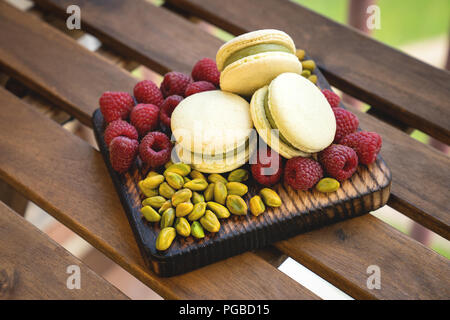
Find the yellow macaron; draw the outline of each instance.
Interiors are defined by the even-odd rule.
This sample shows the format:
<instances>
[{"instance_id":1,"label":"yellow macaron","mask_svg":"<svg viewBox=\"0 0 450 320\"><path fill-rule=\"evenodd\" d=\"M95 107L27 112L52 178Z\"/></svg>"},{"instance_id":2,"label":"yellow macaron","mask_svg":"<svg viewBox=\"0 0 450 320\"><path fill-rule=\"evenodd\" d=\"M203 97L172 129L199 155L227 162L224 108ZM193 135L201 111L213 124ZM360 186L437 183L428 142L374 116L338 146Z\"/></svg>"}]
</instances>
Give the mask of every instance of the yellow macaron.
<instances>
[{"instance_id":1,"label":"yellow macaron","mask_svg":"<svg viewBox=\"0 0 450 320\"><path fill-rule=\"evenodd\" d=\"M250 103L251 115L256 129L265 142L284 157L288 159L297 156L304 156L321 151L330 145L333 141L336 129L335 117L330 105L318 88L310 81L295 73L284 73L275 78L271 83L255 92Z\"/></svg>"},{"instance_id":2,"label":"yellow macaron","mask_svg":"<svg viewBox=\"0 0 450 320\"><path fill-rule=\"evenodd\" d=\"M235 94L218 90L213 90L191 95L179 103L172 114L171 119L172 134L176 141L176 152L181 161L191 164L197 170L208 173L229 171L243 164L247 161L252 150L249 141L253 126L249 104L245 99Z\"/></svg>"},{"instance_id":3,"label":"yellow macaron","mask_svg":"<svg viewBox=\"0 0 450 320\"><path fill-rule=\"evenodd\" d=\"M282 31L271 29L265 29L251 32L244 34L233 39L221 46L216 55L216 61L219 71L221 71L220 84L222 90L246 96L250 96L258 89L268 84L277 76L282 73L289 72L301 74L302 70L302 66L295 54L295 46L291 37Z\"/></svg>"}]
</instances>

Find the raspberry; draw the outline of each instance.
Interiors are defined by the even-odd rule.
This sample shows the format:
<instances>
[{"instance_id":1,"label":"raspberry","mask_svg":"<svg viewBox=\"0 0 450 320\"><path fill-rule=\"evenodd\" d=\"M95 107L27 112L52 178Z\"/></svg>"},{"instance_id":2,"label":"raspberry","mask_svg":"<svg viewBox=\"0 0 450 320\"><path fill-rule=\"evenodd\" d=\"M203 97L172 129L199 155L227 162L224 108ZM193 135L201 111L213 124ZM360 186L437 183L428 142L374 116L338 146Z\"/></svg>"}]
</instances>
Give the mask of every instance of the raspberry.
<instances>
[{"instance_id":1,"label":"raspberry","mask_svg":"<svg viewBox=\"0 0 450 320\"><path fill-rule=\"evenodd\" d=\"M134 96L138 102L138 103L153 104L159 107L162 103L164 99L162 94L160 90L155 83L149 80L145 80L136 84L134 88Z\"/></svg>"},{"instance_id":2,"label":"raspberry","mask_svg":"<svg viewBox=\"0 0 450 320\"><path fill-rule=\"evenodd\" d=\"M353 149L357 153L360 163L364 164L368 164L373 163L376 159L376 157L380 150L382 145L382 139L377 133L373 132L367 132L364 131L352 133L344 137L340 142L340 144L345 145Z\"/></svg>"},{"instance_id":3,"label":"raspberry","mask_svg":"<svg viewBox=\"0 0 450 320\"><path fill-rule=\"evenodd\" d=\"M323 89L322 92L326 98L332 108L336 108L339 107L340 99L340 98L337 94L332 91L327 89Z\"/></svg>"},{"instance_id":4,"label":"raspberry","mask_svg":"<svg viewBox=\"0 0 450 320\"><path fill-rule=\"evenodd\" d=\"M334 143L339 143L340 140L347 135L356 131L358 127L359 123L358 117L351 112L341 108L332 108L334 113L336 121L336 132L334 140Z\"/></svg>"},{"instance_id":5,"label":"raspberry","mask_svg":"<svg viewBox=\"0 0 450 320\"><path fill-rule=\"evenodd\" d=\"M289 185L296 190L307 190L313 187L323 176L323 172L322 168L318 162L312 159L308 158L299 157L295 157L287 161L284 172L284 182Z\"/></svg>"},{"instance_id":6,"label":"raspberry","mask_svg":"<svg viewBox=\"0 0 450 320\"><path fill-rule=\"evenodd\" d=\"M183 99L183 97L177 95L174 95L167 97L164 101L161 106L160 113L160 121L168 128L172 127L171 126L171 116L174 110L177 106Z\"/></svg>"},{"instance_id":7,"label":"raspberry","mask_svg":"<svg viewBox=\"0 0 450 320\"><path fill-rule=\"evenodd\" d=\"M196 81L198 82L194 82L188 85L185 92L185 97L187 97L191 95L205 91L216 90L216 88L212 83L205 81Z\"/></svg>"},{"instance_id":8,"label":"raspberry","mask_svg":"<svg viewBox=\"0 0 450 320\"><path fill-rule=\"evenodd\" d=\"M138 138L138 133L135 127L123 120L115 120L109 124L104 133L104 140L108 148L112 140L116 137L120 136L124 136L129 138L133 140L137 140Z\"/></svg>"},{"instance_id":9,"label":"raspberry","mask_svg":"<svg viewBox=\"0 0 450 320\"><path fill-rule=\"evenodd\" d=\"M110 144L110 160L112 168L117 172L122 173L128 170L131 166L136 157L139 145L138 141L136 140L121 136L113 138Z\"/></svg>"},{"instance_id":10,"label":"raspberry","mask_svg":"<svg viewBox=\"0 0 450 320\"><path fill-rule=\"evenodd\" d=\"M279 182L283 171L282 168L282 159L278 153L269 148L266 153L261 149L257 152L257 156L256 163L251 165L251 169L252 175L256 181L262 185L267 186L271 186Z\"/></svg>"},{"instance_id":11,"label":"raspberry","mask_svg":"<svg viewBox=\"0 0 450 320\"><path fill-rule=\"evenodd\" d=\"M134 125L138 132L141 137L146 135L148 132L156 129L158 125L159 121L159 109L156 105L150 104L138 104L131 112L130 117L130 121L132 125Z\"/></svg>"},{"instance_id":12,"label":"raspberry","mask_svg":"<svg viewBox=\"0 0 450 320\"><path fill-rule=\"evenodd\" d=\"M171 95L177 95L184 96L185 91L187 87L192 81L191 77L182 73L178 72L170 72L165 75L160 87L162 93L165 98Z\"/></svg>"},{"instance_id":13,"label":"raspberry","mask_svg":"<svg viewBox=\"0 0 450 320\"><path fill-rule=\"evenodd\" d=\"M319 161L322 165L325 171L332 177L340 181L346 180L352 176L356 170L358 165L358 157L355 151L349 147L337 144L333 144L321 152L319 154Z\"/></svg>"},{"instance_id":14,"label":"raspberry","mask_svg":"<svg viewBox=\"0 0 450 320\"><path fill-rule=\"evenodd\" d=\"M191 77L196 81L207 81L213 84L217 87L219 86L220 78L220 73L218 69L215 61L209 58L203 58L196 63L192 70Z\"/></svg>"},{"instance_id":15,"label":"raspberry","mask_svg":"<svg viewBox=\"0 0 450 320\"><path fill-rule=\"evenodd\" d=\"M164 133L155 131L149 133L143 138L139 147L139 153L141 160L148 164L153 168L161 166L168 162L170 160L171 152L172 145L169 139Z\"/></svg>"},{"instance_id":16,"label":"raspberry","mask_svg":"<svg viewBox=\"0 0 450 320\"><path fill-rule=\"evenodd\" d=\"M122 119L126 119L134 105L134 100L132 96L128 93L124 92L106 92L102 94L99 100L100 110L106 122L109 123L115 120Z\"/></svg>"}]
</instances>

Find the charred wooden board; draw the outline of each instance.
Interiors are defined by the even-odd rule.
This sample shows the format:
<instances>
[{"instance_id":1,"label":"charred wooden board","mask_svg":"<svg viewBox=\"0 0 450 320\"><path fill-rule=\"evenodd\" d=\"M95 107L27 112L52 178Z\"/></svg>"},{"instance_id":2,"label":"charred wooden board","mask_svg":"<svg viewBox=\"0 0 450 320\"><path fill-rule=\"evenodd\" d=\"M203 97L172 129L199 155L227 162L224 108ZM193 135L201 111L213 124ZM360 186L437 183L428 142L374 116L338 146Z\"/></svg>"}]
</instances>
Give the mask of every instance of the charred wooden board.
<instances>
[{"instance_id":1,"label":"charred wooden board","mask_svg":"<svg viewBox=\"0 0 450 320\"><path fill-rule=\"evenodd\" d=\"M146 175L151 170L138 159L126 174L117 174L110 165L108 149L103 139L105 124L101 112L97 109L93 115L93 127L98 144L105 161L146 263L160 276L170 276L180 274L243 252L263 247L274 242L336 222L367 213L384 205L389 198L391 182L391 172L380 155L377 161L369 166L359 165L358 169L351 179L341 183L341 187L336 193L324 194L315 190L307 191L296 191L280 182L274 188L282 198L283 204L278 208L270 208L257 218L251 214L244 216L233 216L221 220L221 230L216 234L206 233L205 239L197 240L191 236L186 238L178 236L168 250L160 252L155 249L155 241L160 230L159 223L148 223L140 214L141 202L145 197L141 194L137 185ZM261 186L251 179L247 182L250 192L243 198L247 201L260 191ZM318 85L322 88L329 88L329 84L317 70L319 81Z\"/></svg>"},{"instance_id":2,"label":"charred wooden board","mask_svg":"<svg viewBox=\"0 0 450 320\"><path fill-rule=\"evenodd\" d=\"M158 275L165 276L176 275L246 251L262 247L274 242L335 222L363 214L381 207L387 202L390 190L391 173L380 156L375 163L368 166L360 166L352 178L342 183L341 187L336 193L326 194L315 191L296 191L282 184L276 185L274 189L279 193L284 203L280 208L271 208L257 218L250 214L246 216L233 216L221 221L221 230L215 234L208 233L204 239L196 240L191 236L186 238L178 237L166 252L158 252L155 247L155 240L160 230L159 224L146 222L139 211L144 197L140 193L137 183L144 178L150 169L137 160L128 173L118 174L110 166L108 149L103 140L104 123L101 113L97 109L93 119L95 135L117 191L145 260ZM258 193L260 186L251 180L245 200Z\"/></svg>"}]
</instances>

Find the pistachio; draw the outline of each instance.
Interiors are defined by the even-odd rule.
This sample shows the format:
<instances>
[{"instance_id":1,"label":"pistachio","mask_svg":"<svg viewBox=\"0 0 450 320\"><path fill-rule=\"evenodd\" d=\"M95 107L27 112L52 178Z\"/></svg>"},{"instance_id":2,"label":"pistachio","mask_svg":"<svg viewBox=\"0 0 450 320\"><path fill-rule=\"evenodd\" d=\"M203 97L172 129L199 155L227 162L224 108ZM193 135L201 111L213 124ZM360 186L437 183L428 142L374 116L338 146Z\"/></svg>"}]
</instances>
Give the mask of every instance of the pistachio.
<instances>
[{"instance_id":1,"label":"pistachio","mask_svg":"<svg viewBox=\"0 0 450 320\"><path fill-rule=\"evenodd\" d=\"M171 200L166 200L163 205L159 208L158 213L162 214L163 212L172 207Z\"/></svg>"},{"instance_id":2,"label":"pistachio","mask_svg":"<svg viewBox=\"0 0 450 320\"><path fill-rule=\"evenodd\" d=\"M200 218L200 222L204 229L205 229L210 232L218 232L220 229L220 223L218 219L215 214L211 211L207 210L202 218Z\"/></svg>"},{"instance_id":3,"label":"pistachio","mask_svg":"<svg viewBox=\"0 0 450 320\"><path fill-rule=\"evenodd\" d=\"M295 54L300 61L301 61L305 58L306 52L305 54L305 50L299 49L297 49Z\"/></svg>"},{"instance_id":4,"label":"pistachio","mask_svg":"<svg viewBox=\"0 0 450 320\"><path fill-rule=\"evenodd\" d=\"M165 169L169 168L170 166L174 164L172 161L173 160L169 160L166 164L164 164Z\"/></svg>"},{"instance_id":5,"label":"pistachio","mask_svg":"<svg viewBox=\"0 0 450 320\"><path fill-rule=\"evenodd\" d=\"M311 71L306 69L302 71L301 76L306 77L304 78L309 78L311 75Z\"/></svg>"},{"instance_id":6,"label":"pistachio","mask_svg":"<svg viewBox=\"0 0 450 320\"><path fill-rule=\"evenodd\" d=\"M208 181L212 183L221 182L225 184L228 182L224 177L219 174L215 173L208 175Z\"/></svg>"},{"instance_id":7,"label":"pistachio","mask_svg":"<svg viewBox=\"0 0 450 320\"><path fill-rule=\"evenodd\" d=\"M192 197L192 202L195 204L203 202L205 202L205 199L203 195L199 193L194 191Z\"/></svg>"},{"instance_id":8,"label":"pistachio","mask_svg":"<svg viewBox=\"0 0 450 320\"><path fill-rule=\"evenodd\" d=\"M204 214L206 209L207 204L204 202L199 202L194 205L193 209L187 218L191 221L197 220L201 218Z\"/></svg>"},{"instance_id":9,"label":"pistachio","mask_svg":"<svg viewBox=\"0 0 450 320\"><path fill-rule=\"evenodd\" d=\"M186 188L190 189L193 191L204 191L208 186L208 184L206 180L202 179L195 179L185 183L183 187Z\"/></svg>"},{"instance_id":10,"label":"pistachio","mask_svg":"<svg viewBox=\"0 0 450 320\"><path fill-rule=\"evenodd\" d=\"M189 201L189 200L192 196L192 191L188 189L182 189L175 192L171 199L172 202L172 206L176 206L181 203Z\"/></svg>"},{"instance_id":11,"label":"pistachio","mask_svg":"<svg viewBox=\"0 0 450 320\"><path fill-rule=\"evenodd\" d=\"M184 183L186 184L188 182L193 181L191 179L185 176L184 178L183 176Z\"/></svg>"},{"instance_id":12,"label":"pistachio","mask_svg":"<svg viewBox=\"0 0 450 320\"><path fill-rule=\"evenodd\" d=\"M155 171L151 171L147 174L146 178L148 178L154 176L159 175L159 173Z\"/></svg>"},{"instance_id":13,"label":"pistachio","mask_svg":"<svg viewBox=\"0 0 450 320\"><path fill-rule=\"evenodd\" d=\"M267 206L273 207L277 207L281 206L282 201L278 194L273 190L269 188L263 188L260 192L260 194L264 202Z\"/></svg>"},{"instance_id":14,"label":"pistachio","mask_svg":"<svg viewBox=\"0 0 450 320\"><path fill-rule=\"evenodd\" d=\"M169 197L170 199L175 192L175 191L167 182L163 182L159 187L159 194L164 197L169 199Z\"/></svg>"},{"instance_id":15,"label":"pistachio","mask_svg":"<svg viewBox=\"0 0 450 320\"><path fill-rule=\"evenodd\" d=\"M192 170L194 171L191 171L190 175L192 179L200 179L207 180L204 175L200 172L196 170Z\"/></svg>"},{"instance_id":16,"label":"pistachio","mask_svg":"<svg viewBox=\"0 0 450 320\"><path fill-rule=\"evenodd\" d=\"M214 196L214 189L215 183L210 183L207 188L204 192L204 195L205 201L209 201L213 200Z\"/></svg>"},{"instance_id":17,"label":"pistachio","mask_svg":"<svg viewBox=\"0 0 450 320\"><path fill-rule=\"evenodd\" d=\"M182 188L183 184L184 184L184 180L182 176L176 173L172 172L166 172L165 175L167 183L173 188L177 190L181 188Z\"/></svg>"},{"instance_id":18,"label":"pistachio","mask_svg":"<svg viewBox=\"0 0 450 320\"><path fill-rule=\"evenodd\" d=\"M172 226L175 218L175 210L174 208L170 208L163 212L161 219L160 224L161 229Z\"/></svg>"},{"instance_id":19,"label":"pistachio","mask_svg":"<svg viewBox=\"0 0 450 320\"><path fill-rule=\"evenodd\" d=\"M340 186L340 183L336 179L330 178L327 177L320 180L316 185L316 189L320 192L326 193L330 192L334 192L338 190Z\"/></svg>"},{"instance_id":20,"label":"pistachio","mask_svg":"<svg viewBox=\"0 0 450 320\"><path fill-rule=\"evenodd\" d=\"M156 249L160 251L163 251L168 249L171 245L176 236L176 232L175 228L171 227L166 227L161 230L157 237L156 242Z\"/></svg>"},{"instance_id":21,"label":"pistachio","mask_svg":"<svg viewBox=\"0 0 450 320\"><path fill-rule=\"evenodd\" d=\"M185 218L181 217L179 217L175 223L175 228L178 234L184 237L188 237L190 235L191 231L191 227L189 223Z\"/></svg>"},{"instance_id":22,"label":"pistachio","mask_svg":"<svg viewBox=\"0 0 450 320\"><path fill-rule=\"evenodd\" d=\"M240 196L234 195L229 195L226 200L226 205L227 207L230 212L236 215L246 215L248 210L247 204L246 203Z\"/></svg>"},{"instance_id":23,"label":"pistachio","mask_svg":"<svg viewBox=\"0 0 450 320\"><path fill-rule=\"evenodd\" d=\"M193 237L200 239L205 237L204 231L202 225L197 221L193 221L191 225L191 233Z\"/></svg>"},{"instance_id":24,"label":"pistachio","mask_svg":"<svg viewBox=\"0 0 450 320\"><path fill-rule=\"evenodd\" d=\"M303 69L309 70L312 71L315 69L316 65L314 61L312 60L305 60L301 62L302 64Z\"/></svg>"},{"instance_id":25,"label":"pistachio","mask_svg":"<svg viewBox=\"0 0 450 320\"><path fill-rule=\"evenodd\" d=\"M233 171L228 175L228 181L231 182L240 182L247 181L249 176L249 174L247 170L243 169L237 169Z\"/></svg>"},{"instance_id":26,"label":"pistachio","mask_svg":"<svg viewBox=\"0 0 450 320\"><path fill-rule=\"evenodd\" d=\"M150 222L156 222L160 221L161 217L152 207L148 206L144 206L140 210L146 220Z\"/></svg>"},{"instance_id":27,"label":"pistachio","mask_svg":"<svg viewBox=\"0 0 450 320\"><path fill-rule=\"evenodd\" d=\"M158 189L154 189L148 188L145 186L144 180L140 180L138 184L139 188L143 194L147 197L151 197L159 195L158 194Z\"/></svg>"},{"instance_id":28,"label":"pistachio","mask_svg":"<svg viewBox=\"0 0 450 320\"><path fill-rule=\"evenodd\" d=\"M210 201L206 203L208 208L209 209L215 213L218 218L228 218L230 215L230 213L228 209L224 206L220 204L215 202Z\"/></svg>"},{"instance_id":29,"label":"pistachio","mask_svg":"<svg viewBox=\"0 0 450 320\"><path fill-rule=\"evenodd\" d=\"M310 75L312 76L308 77L308 81L309 80L315 84L316 84L318 79L316 75Z\"/></svg>"},{"instance_id":30,"label":"pistachio","mask_svg":"<svg viewBox=\"0 0 450 320\"><path fill-rule=\"evenodd\" d=\"M148 177L141 181L143 186L146 188L150 189L154 189L158 188L160 184L164 181L164 176L159 174Z\"/></svg>"},{"instance_id":31,"label":"pistachio","mask_svg":"<svg viewBox=\"0 0 450 320\"><path fill-rule=\"evenodd\" d=\"M191 168L189 165L182 163L177 163L169 166L164 172L164 176L166 176L167 173L172 172L184 177L185 176L186 176L191 172Z\"/></svg>"},{"instance_id":32,"label":"pistachio","mask_svg":"<svg viewBox=\"0 0 450 320\"><path fill-rule=\"evenodd\" d=\"M142 203L143 206L148 206L148 205L154 208L158 209L164 204L166 200L164 197L160 196L152 196L154 197L150 197L143 200Z\"/></svg>"},{"instance_id":33,"label":"pistachio","mask_svg":"<svg viewBox=\"0 0 450 320\"><path fill-rule=\"evenodd\" d=\"M224 183L223 183L219 181L215 183L214 190L214 201L223 205L224 205L226 200L227 194L227 189Z\"/></svg>"},{"instance_id":34,"label":"pistachio","mask_svg":"<svg viewBox=\"0 0 450 320\"><path fill-rule=\"evenodd\" d=\"M192 203L188 202L184 202L179 204L176 206L176 216L179 217L183 217L187 215L193 211L194 206Z\"/></svg>"},{"instance_id":35,"label":"pistachio","mask_svg":"<svg viewBox=\"0 0 450 320\"><path fill-rule=\"evenodd\" d=\"M226 184L228 195L236 195L241 196L245 195L248 191L248 189L247 185L244 184L239 182L230 182Z\"/></svg>"},{"instance_id":36,"label":"pistachio","mask_svg":"<svg viewBox=\"0 0 450 320\"><path fill-rule=\"evenodd\" d=\"M250 199L249 204L250 209L251 213L255 216L258 216L264 212L266 208L260 196L256 195Z\"/></svg>"}]
</instances>

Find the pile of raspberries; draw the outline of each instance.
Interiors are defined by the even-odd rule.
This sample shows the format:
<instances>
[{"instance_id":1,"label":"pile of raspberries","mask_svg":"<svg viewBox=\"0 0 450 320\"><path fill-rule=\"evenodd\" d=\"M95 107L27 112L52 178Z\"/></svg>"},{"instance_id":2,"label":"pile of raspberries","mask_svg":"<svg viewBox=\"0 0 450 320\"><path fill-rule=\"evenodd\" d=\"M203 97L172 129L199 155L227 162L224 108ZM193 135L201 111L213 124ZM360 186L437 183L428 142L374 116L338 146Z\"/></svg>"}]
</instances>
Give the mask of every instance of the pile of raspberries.
<instances>
[{"instance_id":1,"label":"pile of raspberries","mask_svg":"<svg viewBox=\"0 0 450 320\"><path fill-rule=\"evenodd\" d=\"M284 182L296 190L307 190L315 186L317 183L325 174L339 181L343 181L349 179L355 172L359 163L366 165L374 163L382 145L382 139L376 132L357 131L359 123L358 117L349 111L339 107L340 101L340 97L330 90L324 89L322 92L331 106L336 119L336 132L333 144L318 154L318 161L310 158L297 157L287 160L283 173L282 158L274 151L269 149L266 155L261 155L259 151L255 163L251 165L251 171L253 176L258 183L266 186L270 186L279 182L284 173ZM272 161L277 161L279 164L275 172L267 174L267 168L272 166Z\"/></svg>"},{"instance_id":2,"label":"pile of raspberries","mask_svg":"<svg viewBox=\"0 0 450 320\"><path fill-rule=\"evenodd\" d=\"M138 155L142 161L154 168L161 166L170 160L172 144L168 136L159 130L170 131L171 114L179 103L186 97L203 91L216 90L219 86L220 73L214 60L205 58L197 62L191 72L191 76L178 72L170 72L166 74L159 88L154 82L147 80L137 83L133 91L133 96L126 92L104 92L99 100L100 110L107 125L104 134L104 140L109 149L110 162L113 169L120 173L126 172L132 165Z\"/></svg>"}]
</instances>

